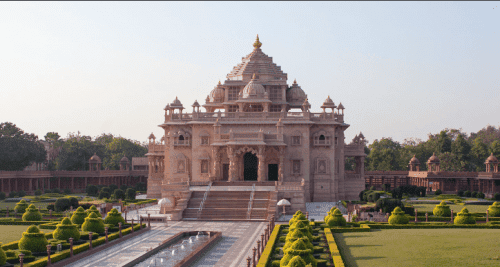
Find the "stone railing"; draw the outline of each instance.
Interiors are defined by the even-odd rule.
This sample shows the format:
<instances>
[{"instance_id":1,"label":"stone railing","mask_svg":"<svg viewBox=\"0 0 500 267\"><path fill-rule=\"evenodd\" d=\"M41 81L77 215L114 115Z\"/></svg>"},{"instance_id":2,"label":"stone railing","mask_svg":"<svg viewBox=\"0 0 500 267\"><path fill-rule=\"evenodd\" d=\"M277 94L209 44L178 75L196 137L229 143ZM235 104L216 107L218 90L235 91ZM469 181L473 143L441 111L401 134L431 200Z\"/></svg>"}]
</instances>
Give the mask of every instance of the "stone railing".
<instances>
[{"instance_id":1,"label":"stone railing","mask_svg":"<svg viewBox=\"0 0 500 267\"><path fill-rule=\"evenodd\" d=\"M127 170L128 171L112 170L101 170L99 171L0 171L0 179L5 178L40 178L63 177L95 177L118 176L148 176L148 170L137 170L133 171Z\"/></svg>"},{"instance_id":2,"label":"stone railing","mask_svg":"<svg viewBox=\"0 0 500 267\"><path fill-rule=\"evenodd\" d=\"M453 172L449 171L437 172L430 172L424 171L416 172L412 171L408 173L409 176L414 177L421 177L426 178L424 177L433 178L474 178L478 177L478 172Z\"/></svg>"},{"instance_id":3,"label":"stone railing","mask_svg":"<svg viewBox=\"0 0 500 267\"><path fill-rule=\"evenodd\" d=\"M276 185L276 190L281 192L282 191L303 191L304 189L304 184L300 182L284 182L284 183L280 185Z\"/></svg>"},{"instance_id":4,"label":"stone railing","mask_svg":"<svg viewBox=\"0 0 500 267\"><path fill-rule=\"evenodd\" d=\"M378 175L389 175L387 176L396 175L407 175L410 173L407 171L365 171L365 176Z\"/></svg>"},{"instance_id":5,"label":"stone railing","mask_svg":"<svg viewBox=\"0 0 500 267\"><path fill-rule=\"evenodd\" d=\"M361 174L351 173L346 173L345 176L348 179L359 179L363 178L361 176Z\"/></svg>"},{"instance_id":6,"label":"stone railing","mask_svg":"<svg viewBox=\"0 0 500 267\"><path fill-rule=\"evenodd\" d=\"M298 112L210 112L198 112L193 113L173 114L165 116L165 122L174 121L214 121L218 119L221 121L231 121L243 119L254 118L264 120L268 120L277 121L280 117L284 120L302 120L325 121L343 122L343 115L331 113L320 113Z\"/></svg>"},{"instance_id":7,"label":"stone railing","mask_svg":"<svg viewBox=\"0 0 500 267\"><path fill-rule=\"evenodd\" d=\"M151 152L164 152L165 150L165 145L159 144L155 144L151 143L150 145L149 143L149 147L148 151Z\"/></svg>"}]
</instances>

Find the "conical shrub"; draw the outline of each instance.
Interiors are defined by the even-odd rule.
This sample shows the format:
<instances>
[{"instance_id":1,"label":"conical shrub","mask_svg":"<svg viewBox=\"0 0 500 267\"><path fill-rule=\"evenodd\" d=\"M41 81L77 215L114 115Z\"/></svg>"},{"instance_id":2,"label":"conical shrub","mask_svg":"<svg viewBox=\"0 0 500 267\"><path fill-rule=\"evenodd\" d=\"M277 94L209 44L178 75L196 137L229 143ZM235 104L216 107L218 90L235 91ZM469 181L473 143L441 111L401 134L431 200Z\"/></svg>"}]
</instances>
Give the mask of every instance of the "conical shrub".
<instances>
[{"instance_id":1,"label":"conical shrub","mask_svg":"<svg viewBox=\"0 0 500 267\"><path fill-rule=\"evenodd\" d=\"M336 209L332 215L327 219L326 223L329 227L340 226L346 226L346 221L342 214L341 214L340 210Z\"/></svg>"},{"instance_id":2,"label":"conical shrub","mask_svg":"<svg viewBox=\"0 0 500 267\"><path fill-rule=\"evenodd\" d=\"M300 231L311 240L313 239L311 226L305 222L303 221L296 221L289 229L289 234L291 230L292 231Z\"/></svg>"},{"instance_id":3,"label":"conical shrub","mask_svg":"<svg viewBox=\"0 0 500 267\"><path fill-rule=\"evenodd\" d=\"M14 208L14 210L18 213L24 213L28 207L28 206L27 202L23 199L19 201Z\"/></svg>"},{"instance_id":4,"label":"conical shrub","mask_svg":"<svg viewBox=\"0 0 500 267\"><path fill-rule=\"evenodd\" d=\"M328 211L326 217L325 215L324 219L325 224L329 218L334 214L335 210L338 210L338 208L334 206L329 210L331 211Z\"/></svg>"},{"instance_id":5,"label":"conical shrub","mask_svg":"<svg viewBox=\"0 0 500 267\"><path fill-rule=\"evenodd\" d=\"M457 215L454 220L454 224L475 224L476 222L475 217L471 214L469 213L467 208L465 206Z\"/></svg>"},{"instance_id":6,"label":"conical shrub","mask_svg":"<svg viewBox=\"0 0 500 267\"><path fill-rule=\"evenodd\" d=\"M295 221L298 216L302 215L304 219L307 219L303 213L299 210L298 210L289 221L289 225L292 225Z\"/></svg>"},{"instance_id":7,"label":"conical shrub","mask_svg":"<svg viewBox=\"0 0 500 267\"><path fill-rule=\"evenodd\" d=\"M43 252L47 250L46 246L48 245L48 242L46 238L44 233L41 232L37 226L33 225L28 227L26 232L23 232L22 237L18 242L18 246L20 250L28 250L32 252Z\"/></svg>"},{"instance_id":8,"label":"conical shrub","mask_svg":"<svg viewBox=\"0 0 500 267\"><path fill-rule=\"evenodd\" d=\"M288 267L306 267L306 262L299 256L294 256L289 262L287 266Z\"/></svg>"},{"instance_id":9,"label":"conical shrub","mask_svg":"<svg viewBox=\"0 0 500 267\"><path fill-rule=\"evenodd\" d=\"M310 264L314 267L316 267L317 263L312 254L313 250L307 248L306 244L304 243L302 239L298 239L288 248L284 249L284 255L282 259L280 261L280 266L282 267L286 267L291 260L294 256L300 256L304 261L306 264Z\"/></svg>"},{"instance_id":10,"label":"conical shrub","mask_svg":"<svg viewBox=\"0 0 500 267\"><path fill-rule=\"evenodd\" d=\"M120 221L123 225L125 222L125 221L121 214L117 209L113 208L107 214L107 216L104 221L107 224L109 224L117 226Z\"/></svg>"},{"instance_id":11,"label":"conical shrub","mask_svg":"<svg viewBox=\"0 0 500 267\"><path fill-rule=\"evenodd\" d=\"M99 233L103 233L105 231L104 228L104 223L102 219L103 218L98 217L95 212L90 212L89 216L86 219L85 217L85 221L82 225L82 231Z\"/></svg>"},{"instance_id":12,"label":"conical shrub","mask_svg":"<svg viewBox=\"0 0 500 267\"><path fill-rule=\"evenodd\" d=\"M89 214L92 212L96 213L97 216L101 218L102 218L102 214L99 211L95 206L96 205L92 205L87 211L88 215Z\"/></svg>"},{"instance_id":13,"label":"conical shrub","mask_svg":"<svg viewBox=\"0 0 500 267\"><path fill-rule=\"evenodd\" d=\"M80 206L74 211L72 216L71 218L71 222L74 224L83 224L85 220L85 219L88 215L86 211Z\"/></svg>"},{"instance_id":14,"label":"conical shrub","mask_svg":"<svg viewBox=\"0 0 500 267\"><path fill-rule=\"evenodd\" d=\"M32 204L26 209L26 210L22 217L22 220L25 221L41 221L42 219L42 215L38 209Z\"/></svg>"},{"instance_id":15,"label":"conical shrub","mask_svg":"<svg viewBox=\"0 0 500 267\"><path fill-rule=\"evenodd\" d=\"M436 216L448 217L451 216L451 210L449 206L448 205L447 206L445 201L442 201L438 206L437 204L433 210L433 215Z\"/></svg>"},{"instance_id":16,"label":"conical shrub","mask_svg":"<svg viewBox=\"0 0 500 267\"><path fill-rule=\"evenodd\" d=\"M494 202L491 206L490 205L488 209L489 213L489 216L494 217L499 217L500 215L500 203L496 202Z\"/></svg>"},{"instance_id":17,"label":"conical shrub","mask_svg":"<svg viewBox=\"0 0 500 267\"><path fill-rule=\"evenodd\" d=\"M391 225L398 224L408 224L409 220L409 219L401 209L400 207L396 207L389 218L389 224L393 224Z\"/></svg>"},{"instance_id":18,"label":"conical shrub","mask_svg":"<svg viewBox=\"0 0 500 267\"><path fill-rule=\"evenodd\" d=\"M74 239L74 241L79 240L81 235L79 231L78 230L77 225L71 223L70 219L68 218L64 218L61 223L62 224L57 224L57 228L56 229L53 233L53 237L58 240L63 240L67 241L70 237Z\"/></svg>"}]
</instances>

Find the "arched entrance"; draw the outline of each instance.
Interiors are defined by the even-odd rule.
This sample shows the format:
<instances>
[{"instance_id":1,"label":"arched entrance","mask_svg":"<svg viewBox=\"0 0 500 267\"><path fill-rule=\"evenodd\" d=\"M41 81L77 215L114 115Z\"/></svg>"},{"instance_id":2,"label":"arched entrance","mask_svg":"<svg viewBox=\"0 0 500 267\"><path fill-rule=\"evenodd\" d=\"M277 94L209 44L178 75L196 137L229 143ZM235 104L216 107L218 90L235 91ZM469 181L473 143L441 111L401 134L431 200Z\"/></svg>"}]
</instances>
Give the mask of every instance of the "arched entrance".
<instances>
[{"instance_id":1,"label":"arched entrance","mask_svg":"<svg viewBox=\"0 0 500 267\"><path fill-rule=\"evenodd\" d=\"M247 181L257 181L258 173L258 160L257 156L256 156L250 152L246 152L243 157L244 165L244 180Z\"/></svg>"}]
</instances>

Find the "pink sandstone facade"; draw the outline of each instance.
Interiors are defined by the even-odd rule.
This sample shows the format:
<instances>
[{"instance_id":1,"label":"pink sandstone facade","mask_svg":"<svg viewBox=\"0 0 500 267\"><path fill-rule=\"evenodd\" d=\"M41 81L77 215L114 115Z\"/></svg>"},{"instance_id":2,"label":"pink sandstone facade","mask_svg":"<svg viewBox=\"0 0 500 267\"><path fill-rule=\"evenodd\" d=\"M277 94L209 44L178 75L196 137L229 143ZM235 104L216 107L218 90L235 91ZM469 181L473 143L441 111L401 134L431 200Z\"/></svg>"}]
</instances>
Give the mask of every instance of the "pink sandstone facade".
<instances>
[{"instance_id":1,"label":"pink sandstone facade","mask_svg":"<svg viewBox=\"0 0 500 267\"><path fill-rule=\"evenodd\" d=\"M336 201L342 199L355 199L360 191L364 189L364 138L359 138L348 145L344 143L344 131L350 126L344 122L344 108L341 103L337 106L328 95L322 106L322 112L312 113L305 91L294 81L291 86L287 84L287 75L273 62L272 58L262 52L258 36L253 51L241 60L243 62L234 67L223 83L219 82L206 98L204 106L195 101L192 113L186 113L180 100L176 97L174 101L165 107L165 121L159 126L165 131L159 142L152 133L149 138L149 164L148 197L161 198L169 197L175 202L187 197L186 185L205 185L212 181L220 185L226 184L271 185L275 186L280 198L301 199L297 209L302 207L306 201ZM344 157L354 157L357 164L356 172L347 174L344 170ZM205 112L200 111L200 107L204 108Z\"/></svg>"}]
</instances>

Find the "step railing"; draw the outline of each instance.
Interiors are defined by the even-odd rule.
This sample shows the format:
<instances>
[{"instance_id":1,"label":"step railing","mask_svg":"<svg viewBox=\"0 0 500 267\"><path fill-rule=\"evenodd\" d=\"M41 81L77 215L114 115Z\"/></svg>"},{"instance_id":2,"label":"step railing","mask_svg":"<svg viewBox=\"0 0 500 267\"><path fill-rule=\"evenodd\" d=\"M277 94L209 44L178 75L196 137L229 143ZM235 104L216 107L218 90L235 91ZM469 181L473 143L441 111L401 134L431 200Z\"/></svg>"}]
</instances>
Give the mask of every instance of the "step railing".
<instances>
[{"instance_id":1,"label":"step railing","mask_svg":"<svg viewBox=\"0 0 500 267\"><path fill-rule=\"evenodd\" d=\"M203 209L204 205L205 202L207 198L212 185L212 182L210 181L204 194L202 201L201 200L200 205L197 213L197 217L199 218Z\"/></svg>"},{"instance_id":2,"label":"step railing","mask_svg":"<svg viewBox=\"0 0 500 267\"><path fill-rule=\"evenodd\" d=\"M247 215L247 219L250 219L252 206L253 201L255 192L255 184L253 184L252 189L250 196L250 198L248 206Z\"/></svg>"}]
</instances>

